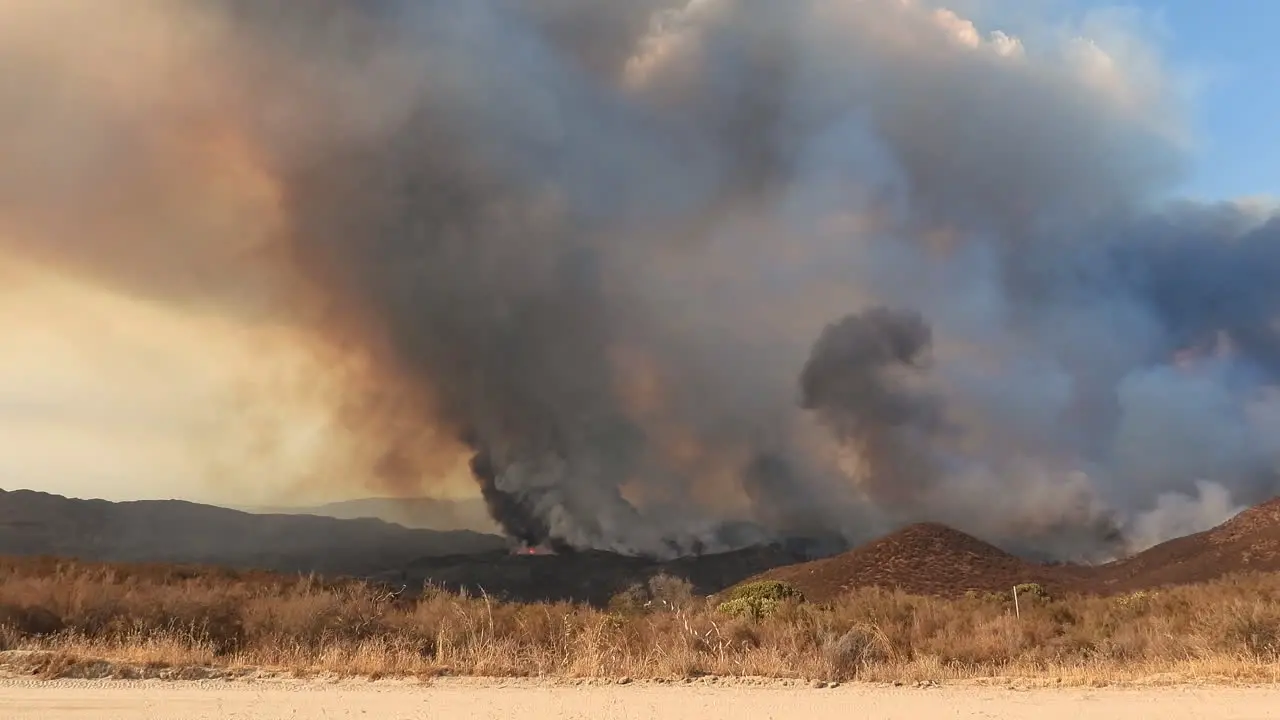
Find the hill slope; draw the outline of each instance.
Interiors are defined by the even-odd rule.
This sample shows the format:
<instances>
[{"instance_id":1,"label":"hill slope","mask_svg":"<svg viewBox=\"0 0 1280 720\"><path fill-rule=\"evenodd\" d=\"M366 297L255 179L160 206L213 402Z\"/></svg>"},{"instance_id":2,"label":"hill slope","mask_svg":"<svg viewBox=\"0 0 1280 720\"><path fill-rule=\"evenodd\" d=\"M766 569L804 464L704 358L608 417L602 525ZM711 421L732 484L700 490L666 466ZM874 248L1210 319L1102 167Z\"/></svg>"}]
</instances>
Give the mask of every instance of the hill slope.
<instances>
[{"instance_id":1,"label":"hill slope","mask_svg":"<svg viewBox=\"0 0 1280 720\"><path fill-rule=\"evenodd\" d=\"M1095 566L1042 564L1026 561L959 531L937 524L913 525L845 553L820 560L774 569L751 579L781 580L794 584L814 600L824 600L856 587L880 587L924 595L955 596L970 590L1005 592L1018 583L1036 582L1053 592L1107 594L1209 581L1240 572L1280 572L1280 497L1245 511L1215 529L1162 543L1130 558Z\"/></svg>"},{"instance_id":2,"label":"hill slope","mask_svg":"<svg viewBox=\"0 0 1280 720\"><path fill-rule=\"evenodd\" d=\"M112 562L159 562L202 563L271 570L349 574L367 574L405 565L418 557L491 551L507 547L503 538L466 531L444 532L407 528L375 519L344 520L306 515L260 515L183 501L141 501L116 503L100 500L82 500L25 490L0 491L0 554L29 555L54 555Z\"/></svg>"},{"instance_id":3,"label":"hill slope","mask_svg":"<svg viewBox=\"0 0 1280 720\"><path fill-rule=\"evenodd\" d=\"M312 515L342 519L355 519L374 518L411 528L445 531L456 530L469 530L487 533L498 533L498 527L491 519L483 500L446 500L430 498L361 498L313 506L243 507L237 509L256 514Z\"/></svg>"},{"instance_id":4,"label":"hill slope","mask_svg":"<svg viewBox=\"0 0 1280 720\"><path fill-rule=\"evenodd\" d=\"M1066 587L1073 578L1075 570L1062 566L1040 565L1023 560L978 539L943 525L925 523L910 526L847 552L831 557L772 570L752 579L780 580L795 585L811 599L823 601L857 587L880 587L924 595L957 596L971 590L991 592L1004 591L1019 583L1038 582L1051 589Z\"/></svg>"},{"instance_id":5,"label":"hill slope","mask_svg":"<svg viewBox=\"0 0 1280 720\"><path fill-rule=\"evenodd\" d=\"M1280 571L1280 497L1244 511L1216 528L1162 543L1132 557L1099 568L1097 581L1099 590L1126 591L1163 585L1196 583L1214 579L1233 573L1256 571Z\"/></svg>"}]
</instances>

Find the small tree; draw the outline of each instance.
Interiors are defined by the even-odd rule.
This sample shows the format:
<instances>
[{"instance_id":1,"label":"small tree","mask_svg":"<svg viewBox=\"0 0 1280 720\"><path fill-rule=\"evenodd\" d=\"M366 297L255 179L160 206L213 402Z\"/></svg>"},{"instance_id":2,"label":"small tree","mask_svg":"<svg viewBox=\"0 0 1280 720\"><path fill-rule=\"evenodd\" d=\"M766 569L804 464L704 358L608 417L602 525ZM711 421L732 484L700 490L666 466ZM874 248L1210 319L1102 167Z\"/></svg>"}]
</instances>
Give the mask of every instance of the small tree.
<instances>
[{"instance_id":1,"label":"small tree","mask_svg":"<svg viewBox=\"0 0 1280 720\"><path fill-rule=\"evenodd\" d=\"M1020 599L1024 599L1047 600L1051 599L1047 590L1041 585L1037 583L1022 583L1015 586L1014 590Z\"/></svg>"},{"instance_id":2,"label":"small tree","mask_svg":"<svg viewBox=\"0 0 1280 720\"><path fill-rule=\"evenodd\" d=\"M717 607L718 612L742 619L762 619L771 615L781 606L787 603L801 603L805 601L803 593L796 587L780 581L760 581L739 586L730 590L725 601Z\"/></svg>"}]
</instances>

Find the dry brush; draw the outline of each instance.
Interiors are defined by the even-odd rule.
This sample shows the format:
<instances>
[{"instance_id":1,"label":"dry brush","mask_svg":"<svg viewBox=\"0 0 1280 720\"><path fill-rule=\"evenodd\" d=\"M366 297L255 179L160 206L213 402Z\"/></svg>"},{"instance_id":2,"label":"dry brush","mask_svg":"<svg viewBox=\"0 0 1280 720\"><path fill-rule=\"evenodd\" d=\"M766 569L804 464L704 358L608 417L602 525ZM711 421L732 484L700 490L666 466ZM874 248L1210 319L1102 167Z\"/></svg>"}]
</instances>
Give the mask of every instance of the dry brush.
<instances>
[{"instance_id":1,"label":"dry brush","mask_svg":"<svg viewBox=\"0 0 1280 720\"><path fill-rule=\"evenodd\" d=\"M1010 594L976 594L948 600L868 588L851 592L834 603L810 603L775 587L766 591L773 599L743 613L740 600L751 592L716 598L697 597L677 578L660 578L622 593L606 609L574 604L516 604L434 590L411 593L368 584L182 568L128 568L60 561L9 561L0 564L0 650L42 650L7 655L46 658L29 670L55 675L86 661L137 667L259 668L297 674L332 673L373 677L443 675L680 678L702 675L898 681L1006 676L1086 684L1148 678L1212 677L1221 680L1273 680L1280 676L1280 575L1257 575L1111 597L1051 597L1024 591L1018 618Z\"/></svg>"}]
</instances>

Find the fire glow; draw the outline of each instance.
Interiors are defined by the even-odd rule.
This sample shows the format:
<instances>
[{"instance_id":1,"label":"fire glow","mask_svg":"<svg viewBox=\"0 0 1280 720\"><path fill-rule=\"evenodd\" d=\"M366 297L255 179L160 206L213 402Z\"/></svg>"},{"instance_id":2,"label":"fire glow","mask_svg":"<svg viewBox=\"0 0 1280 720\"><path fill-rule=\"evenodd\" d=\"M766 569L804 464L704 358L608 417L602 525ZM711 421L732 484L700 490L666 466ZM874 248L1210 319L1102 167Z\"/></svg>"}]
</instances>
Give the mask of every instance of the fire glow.
<instances>
[{"instance_id":1,"label":"fire glow","mask_svg":"<svg viewBox=\"0 0 1280 720\"><path fill-rule=\"evenodd\" d=\"M554 551L546 547L522 546L514 549L511 554L525 556L546 556L557 555Z\"/></svg>"}]
</instances>

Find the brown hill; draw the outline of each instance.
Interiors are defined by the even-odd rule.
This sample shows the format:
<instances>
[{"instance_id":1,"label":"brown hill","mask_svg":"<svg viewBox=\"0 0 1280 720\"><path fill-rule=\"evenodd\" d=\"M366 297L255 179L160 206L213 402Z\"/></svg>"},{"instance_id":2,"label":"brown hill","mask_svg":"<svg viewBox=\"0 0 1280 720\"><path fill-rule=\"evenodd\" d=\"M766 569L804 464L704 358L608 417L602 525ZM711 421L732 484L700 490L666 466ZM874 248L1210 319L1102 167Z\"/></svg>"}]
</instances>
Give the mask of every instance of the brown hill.
<instances>
[{"instance_id":1,"label":"brown hill","mask_svg":"<svg viewBox=\"0 0 1280 720\"><path fill-rule=\"evenodd\" d=\"M1132 557L1097 568L1091 590L1098 592L1129 591L1166 585L1199 583L1236 573L1280 571L1280 497L1244 511L1216 528L1162 543Z\"/></svg>"},{"instance_id":2,"label":"brown hill","mask_svg":"<svg viewBox=\"0 0 1280 720\"><path fill-rule=\"evenodd\" d=\"M1280 536L1280 496L1266 502L1245 510L1220 526L1209 531L1209 541L1215 545L1222 545L1236 543L1242 540L1251 539L1255 541L1264 539L1269 540Z\"/></svg>"},{"instance_id":3,"label":"brown hill","mask_svg":"<svg viewBox=\"0 0 1280 720\"><path fill-rule=\"evenodd\" d=\"M939 524L925 523L910 526L848 552L828 558L772 570L752 579L778 580L794 584L813 600L826 600L852 588L879 587L926 595L955 596L970 591L1003 592L1020 583L1037 582L1051 590L1064 589L1073 579L1075 570L1069 567L1040 565L1025 561L967 534Z\"/></svg>"},{"instance_id":4,"label":"brown hill","mask_svg":"<svg viewBox=\"0 0 1280 720\"><path fill-rule=\"evenodd\" d=\"M101 500L82 500L25 490L0 491L0 555L50 555L108 562L192 563L281 571L363 575L403 566L420 557L485 552L507 547L501 537L464 531L446 532L412 529L374 519L346 520L306 515L261 515L183 501L144 501L115 503Z\"/></svg>"},{"instance_id":5,"label":"brown hill","mask_svg":"<svg viewBox=\"0 0 1280 720\"><path fill-rule=\"evenodd\" d=\"M1201 583L1238 573L1280 571L1280 497L1245 511L1215 529L1165 542L1127 559L1096 566L1040 564L1026 561L959 531L937 524L916 524L838 556L767 571L751 580L780 580L794 584L810 598L822 601L849 589L867 587L897 589L914 594L957 596L969 590L1005 592L1018 583L1036 582L1052 592L1067 592L1103 595L1173 585Z\"/></svg>"}]
</instances>

